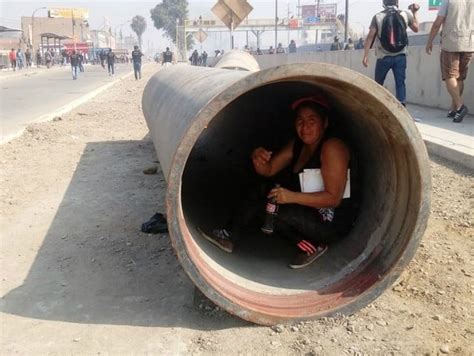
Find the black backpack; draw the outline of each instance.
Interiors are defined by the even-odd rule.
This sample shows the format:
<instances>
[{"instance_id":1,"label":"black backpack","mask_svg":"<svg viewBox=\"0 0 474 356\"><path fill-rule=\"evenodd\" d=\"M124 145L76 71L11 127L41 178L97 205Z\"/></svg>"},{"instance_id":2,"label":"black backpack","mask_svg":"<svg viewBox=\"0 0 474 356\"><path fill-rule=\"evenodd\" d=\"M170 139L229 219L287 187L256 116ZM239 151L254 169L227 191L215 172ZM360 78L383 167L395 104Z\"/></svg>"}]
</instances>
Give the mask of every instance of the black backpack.
<instances>
[{"instance_id":1,"label":"black backpack","mask_svg":"<svg viewBox=\"0 0 474 356\"><path fill-rule=\"evenodd\" d=\"M380 32L380 42L383 48L387 51L393 53L399 52L405 48L408 44L407 25L405 19L401 16L400 11L395 8L388 8L386 11L386 15L382 22L382 28Z\"/></svg>"}]
</instances>

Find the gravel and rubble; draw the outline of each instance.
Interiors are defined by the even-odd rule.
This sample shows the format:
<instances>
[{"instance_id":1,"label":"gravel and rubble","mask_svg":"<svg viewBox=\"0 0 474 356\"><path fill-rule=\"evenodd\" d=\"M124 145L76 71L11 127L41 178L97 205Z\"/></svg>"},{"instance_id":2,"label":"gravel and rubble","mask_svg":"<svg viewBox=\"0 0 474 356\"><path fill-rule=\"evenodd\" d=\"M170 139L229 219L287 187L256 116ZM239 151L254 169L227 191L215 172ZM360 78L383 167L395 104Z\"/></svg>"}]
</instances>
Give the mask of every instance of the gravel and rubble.
<instances>
[{"instance_id":1,"label":"gravel and rubble","mask_svg":"<svg viewBox=\"0 0 474 356\"><path fill-rule=\"evenodd\" d=\"M396 283L374 302L353 315L337 315L320 319L270 327L256 326L229 315L198 294L177 261L167 234L150 235L139 232L140 224L158 211L163 213L166 184L160 169L148 176L142 172L155 165L156 158L141 109L141 94L148 78L158 68L153 65L145 67L142 80L124 79L104 93L73 111L52 122L30 125L22 136L0 147L1 283L1 349L3 354L130 354L301 355L472 355L474 351L474 225L474 173L435 158L431 162L433 178L432 212L425 235L414 259Z\"/></svg>"}]
</instances>

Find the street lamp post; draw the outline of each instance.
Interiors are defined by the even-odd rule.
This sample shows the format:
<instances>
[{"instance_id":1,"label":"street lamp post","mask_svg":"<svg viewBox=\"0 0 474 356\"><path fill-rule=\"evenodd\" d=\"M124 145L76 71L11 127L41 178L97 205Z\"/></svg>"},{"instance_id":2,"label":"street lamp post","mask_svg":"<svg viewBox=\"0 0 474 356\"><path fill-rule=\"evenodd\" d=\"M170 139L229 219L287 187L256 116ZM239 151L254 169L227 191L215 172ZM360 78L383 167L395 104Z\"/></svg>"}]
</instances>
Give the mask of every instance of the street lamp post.
<instances>
[{"instance_id":1,"label":"street lamp post","mask_svg":"<svg viewBox=\"0 0 474 356\"><path fill-rule=\"evenodd\" d=\"M33 11L31 18L31 35L30 42L32 49L32 56L35 56L34 39L34 17L36 12L40 10L47 9L47 7L39 7Z\"/></svg>"}]
</instances>

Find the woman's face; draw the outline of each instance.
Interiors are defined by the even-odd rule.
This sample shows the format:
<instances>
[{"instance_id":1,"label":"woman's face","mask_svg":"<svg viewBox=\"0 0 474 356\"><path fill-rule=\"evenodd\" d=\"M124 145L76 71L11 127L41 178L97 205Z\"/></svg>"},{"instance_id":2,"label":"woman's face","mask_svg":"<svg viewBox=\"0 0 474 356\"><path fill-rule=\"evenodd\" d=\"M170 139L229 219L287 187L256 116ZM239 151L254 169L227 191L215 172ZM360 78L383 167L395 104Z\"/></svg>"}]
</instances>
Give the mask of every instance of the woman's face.
<instances>
[{"instance_id":1,"label":"woman's face","mask_svg":"<svg viewBox=\"0 0 474 356\"><path fill-rule=\"evenodd\" d=\"M319 116L317 112L310 108L303 108L298 110L295 124L297 133L300 139L306 144L310 145L315 143L322 137L325 130L327 126L327 120Z\"/></svg>"}]
</instances>

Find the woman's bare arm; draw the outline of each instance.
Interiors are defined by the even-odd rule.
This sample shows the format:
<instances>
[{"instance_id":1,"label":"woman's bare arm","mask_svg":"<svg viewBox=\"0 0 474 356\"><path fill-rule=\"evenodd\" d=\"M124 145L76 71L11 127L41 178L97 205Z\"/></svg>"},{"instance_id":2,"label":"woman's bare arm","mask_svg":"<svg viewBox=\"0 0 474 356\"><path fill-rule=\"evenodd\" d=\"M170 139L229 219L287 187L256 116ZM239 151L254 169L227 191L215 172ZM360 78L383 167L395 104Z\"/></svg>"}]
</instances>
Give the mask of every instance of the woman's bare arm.
<instances>
[{"instance_id":1,"label":"woman's bare arm","mask_svg":"<svg viewBox=\"0 0 474 356\"><path fill-rule=\"evenodd\" d=\"M280 151L278 151L274 156L271 151L268 151L262 147L260 147L254 150L251 156L255 171L260 175L267 177L271 177L278 173L284 168L290 164L293 154L293 148L294 140L285 145Z\"/></svg>"},{"instance_id":2,"label":"woman's bare arm","mask_svg":"<svg viewBox=\"0 0 474 356\"><path fill-rule=\"evenodd\" d=\"M317 208L326 208L335 207L340 204L344 192L347 179L347 172L350 156L347 146L340 140L336 138L332 138L324 143L321 158L321 168L325 189L321 192L309 193L295 192L282 188L275 188L269 193L268 197L275 197L279 204L297 204Z\"/></svg>"}]
</instances>

